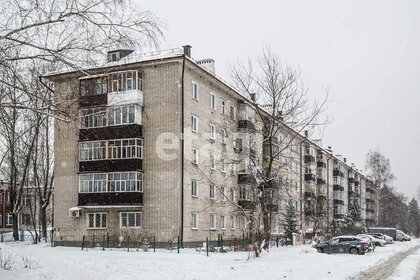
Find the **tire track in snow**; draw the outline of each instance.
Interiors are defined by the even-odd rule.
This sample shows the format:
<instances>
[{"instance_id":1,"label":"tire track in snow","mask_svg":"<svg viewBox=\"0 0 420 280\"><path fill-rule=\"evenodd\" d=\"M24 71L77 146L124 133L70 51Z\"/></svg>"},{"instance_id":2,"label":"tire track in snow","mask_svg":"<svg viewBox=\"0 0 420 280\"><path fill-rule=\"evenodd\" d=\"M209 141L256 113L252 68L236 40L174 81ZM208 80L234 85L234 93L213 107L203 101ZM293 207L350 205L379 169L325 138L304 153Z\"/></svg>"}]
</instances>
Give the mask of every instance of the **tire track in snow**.
<instances>
[{"instance_id":1,"label":"tire track in snow","mask_svg":"<svg viewBox=\"0 0 420 280\"><path fill-rule=\"evenodd\" d=\"M385 261L379 264L372 266L368 271L359 273L358 275L347 278L353 280L367 280L365 279L374 280L381 280L389 278L393 273L399 264L408 256L420 249L420 245L417 245L407 250L396 254L395 254Z\"/></svg>"}]
</instances>

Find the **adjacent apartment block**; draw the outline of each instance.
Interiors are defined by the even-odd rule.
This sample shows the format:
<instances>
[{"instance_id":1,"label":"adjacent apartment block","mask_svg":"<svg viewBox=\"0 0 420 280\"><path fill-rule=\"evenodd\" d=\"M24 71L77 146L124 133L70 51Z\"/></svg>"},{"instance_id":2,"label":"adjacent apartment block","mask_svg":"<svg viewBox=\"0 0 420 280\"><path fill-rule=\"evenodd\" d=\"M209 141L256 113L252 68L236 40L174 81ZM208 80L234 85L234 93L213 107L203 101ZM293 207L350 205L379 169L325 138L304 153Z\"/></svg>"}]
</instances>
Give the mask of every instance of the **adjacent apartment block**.
<instances>
[{"instance_id":1,"label":"adjacent apartment block","mask_svg":"<svg viewBox=\"0 0 420 280\"><path fill-rule=\"evenodd\" d=\"M82 72L70 71L50 73L47 77L54 82L56 101L66 105L79 121L73 122L55 121L55 146L54 225L56 245L79 245L82 238L107 235L121 241L129 236L138 240L155 238L158 243L179 239L186 245L204 241L210 235L222 235L226 239L241 238L246 230L246 220L242 214L252 205L249 185L255 183L247 168L251 161L264 163L264 156L267 149L261 122L251 102L215 75L214 60L208 59L197 61L191 58L191 46L180 49L137 55L128 50L111 51L103 65ZM376 191L368 179L355 168L316 141L292 131L284 124L285 135L278 135L278 147L292 134L290 148L285 151L287 158L279 156L278 161L288 166L280 181L287 186L287 193L270 191L263 195L272 197L270 207L273 214L273 234L281 234L286 204L291 201L299 213L299 225L304 233L314 231L316 205L321 201L329 221L342 219L352 200L360 205L365 221L375 224L376 218Z\"/></svg>"}]
</instances>

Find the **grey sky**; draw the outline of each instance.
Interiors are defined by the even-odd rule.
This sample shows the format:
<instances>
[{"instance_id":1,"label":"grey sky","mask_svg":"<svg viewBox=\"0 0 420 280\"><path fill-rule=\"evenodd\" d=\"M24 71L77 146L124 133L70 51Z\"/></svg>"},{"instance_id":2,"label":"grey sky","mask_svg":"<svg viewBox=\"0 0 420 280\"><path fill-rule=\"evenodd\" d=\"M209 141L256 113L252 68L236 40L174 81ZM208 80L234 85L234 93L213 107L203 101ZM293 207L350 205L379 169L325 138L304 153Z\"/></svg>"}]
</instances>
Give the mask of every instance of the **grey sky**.
<instances>
[{"instance_id":1,"label":"grey sky","mask_svg":"<svg viewBox=\"0 0 420 280\"><path fill-rule=\"evenodd\" d=\"M234 0L193 1L141 0L142 6L155 12L167 26L166 41L162 44L162 48L178 47L187 44L193 45L192 54L195 59L212 58L216 59L216 73L227 79L230 65L240 58L245 59L259 54L263 47L268 46L285 62L300 68L303 80L314 96L321 99L325 88L329 87L330 99L328 113L333 121L325 130L323 140L324 146L332 145L335 153L341 154L360 168L364 169L365 156L369 149L378 149L391 160L393 172L397 178L396 188L411 198L420 184L420 127L420 0L371 1L305 1L287 0L257 1Z\"/></svg>"}]
</instances>

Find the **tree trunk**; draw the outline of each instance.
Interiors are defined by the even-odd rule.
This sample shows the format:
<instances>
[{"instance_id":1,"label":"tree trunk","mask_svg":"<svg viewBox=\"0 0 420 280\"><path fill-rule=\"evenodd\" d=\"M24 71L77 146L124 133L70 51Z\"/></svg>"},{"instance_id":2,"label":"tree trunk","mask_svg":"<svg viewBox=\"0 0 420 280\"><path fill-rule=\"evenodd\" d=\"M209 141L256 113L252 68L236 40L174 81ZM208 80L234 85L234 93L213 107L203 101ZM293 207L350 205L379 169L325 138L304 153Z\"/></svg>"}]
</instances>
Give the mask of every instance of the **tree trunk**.
<instances>
[{"instance_id":1,"label":"tree trunk","mask_svg":"<svg viewBox=\"0 0 420 280\"><path fill-rule=\"evenodd\" d=\"M15 241L19 241L19 236L18 219L18 215L16 213L12 213L13 225L13 237Z\"/></svg>"},{"instance_id":2,"label":"tree trunk","mask_svg":"<svg viewBox=\"0 0 420 280\"><path fill-rule=\"evenodd\" d=\"M265 241L263 249L268 251L271 238L271 221L269 211L268 211L265 209L263 209L262 214L263 214L263 218L264 228L263 237Z\"/></svg>"},{"instance_id":3,"label":"tree trunk","mask_svg":"<svg viewBox=\"0 0 420 280\"><path fill-rule=\"evenodd\" d=\"M41 237L44 238L47 243L47 222L46 207L40 207L40 220L41 228L42 232Z\"/></svg>"}]
</instances>

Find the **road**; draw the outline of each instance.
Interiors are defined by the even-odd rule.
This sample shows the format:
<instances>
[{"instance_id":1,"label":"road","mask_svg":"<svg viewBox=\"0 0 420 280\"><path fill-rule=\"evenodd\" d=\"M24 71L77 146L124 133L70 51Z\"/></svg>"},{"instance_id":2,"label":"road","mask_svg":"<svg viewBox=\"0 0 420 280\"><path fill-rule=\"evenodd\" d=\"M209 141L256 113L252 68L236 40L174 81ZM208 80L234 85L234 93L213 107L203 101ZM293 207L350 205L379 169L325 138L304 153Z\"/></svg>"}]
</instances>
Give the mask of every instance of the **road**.
<instances>
[{"instance_id":1,"label":"road","mask_svg":"<svg viewBox=\"0 0 420 280\"><path fill-rule=\"evenodd\" d=\"M367 271L361 273L353 277L350 277L349 280L382 280L386 279L395 278L393 274L395 275L396 270L399 265L410 256L416 253L416 251L420 249L420 245L416 246L401 252L399 252L387 259L387 260L372 267ZM417 270L414 279L420 279L420 268L417 262Z\"/></svg>"}]
</instances>

